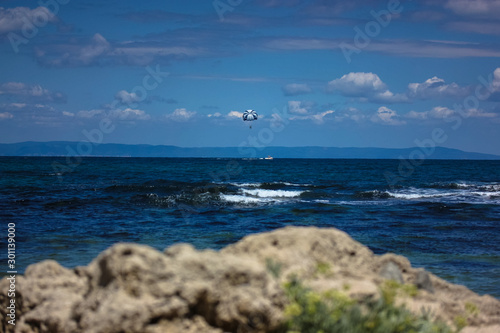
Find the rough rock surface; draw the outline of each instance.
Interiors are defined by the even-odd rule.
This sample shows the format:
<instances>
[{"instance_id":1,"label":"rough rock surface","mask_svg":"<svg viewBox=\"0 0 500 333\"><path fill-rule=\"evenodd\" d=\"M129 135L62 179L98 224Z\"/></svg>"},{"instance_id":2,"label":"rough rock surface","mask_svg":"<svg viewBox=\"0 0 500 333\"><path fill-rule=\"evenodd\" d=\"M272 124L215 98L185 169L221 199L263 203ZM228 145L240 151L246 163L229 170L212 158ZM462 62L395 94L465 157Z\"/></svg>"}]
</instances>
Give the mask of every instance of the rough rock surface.
<instances>
[{"instance_id":1,"label":"rough rock surface","mask_svg":"<svg viewBox=\"0 0 500 333\"><path fill-rule=\"evenodd\" d=\"M388 268L406 284L415 284L419 289L418 295L397 300L418 313L424 307L431 310L438 317L451 323L458 316L466 317L469 324L462 332L497 332L500 325L500 302L491 296L480 296L462 286L451 284L421 269L413 269L406 258L392 254L378 256L343 232L335 229L289 227L268 233L248 236L218 252L210 250L198 251L186 244L172 246L162 253L148 246L131 244L117 244L102 253L87 266L70 269L64 268L54 261L45 261L28 267L24 276L18 276L16 282L16 326L9 325L5 319L0 325L0 332L152 332L268 332L280 326L284 319L283 311L287 301L279 284L293 275L303 278L308 285L319 291L333 288L346 291L352 298L379 294L379 287L386 279L379 274ZM3 291L0 295L0 315L6 319L6 306L10 300ZM0 290L8 290L8 282L5 278L0 281Z\"/></svg>"}]
</instances>

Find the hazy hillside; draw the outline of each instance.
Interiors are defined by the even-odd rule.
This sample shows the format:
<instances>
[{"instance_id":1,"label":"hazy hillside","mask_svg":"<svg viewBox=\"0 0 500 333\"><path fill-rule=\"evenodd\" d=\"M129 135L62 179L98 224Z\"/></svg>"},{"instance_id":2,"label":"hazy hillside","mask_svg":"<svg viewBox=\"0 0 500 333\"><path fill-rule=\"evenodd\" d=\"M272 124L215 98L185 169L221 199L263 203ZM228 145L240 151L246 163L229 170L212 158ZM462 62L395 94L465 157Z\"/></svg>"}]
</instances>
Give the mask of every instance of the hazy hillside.
<instances>
[{"instance_id":1,"label":"hazy hillside","mask_svg":"<svg viewBox=\"0 0 500 333\"><path fill-rule=\"evenodd\" d=\"M500 156L480 153L466 152L460 150L440 147L427 151L417 147L401 149L377 148L348 148L326 147L220 147L185 148L175 146L157 145L102 144L96 145L85 142L24 142L11 144L0 144L0 156L73 156L77 155L88 156L143 157L223 157L246 158L261 158L269 155L278 158L359 158L378 159L418 158L422 156L428 159L500 159Z\"/></svg>"}]
</instances>

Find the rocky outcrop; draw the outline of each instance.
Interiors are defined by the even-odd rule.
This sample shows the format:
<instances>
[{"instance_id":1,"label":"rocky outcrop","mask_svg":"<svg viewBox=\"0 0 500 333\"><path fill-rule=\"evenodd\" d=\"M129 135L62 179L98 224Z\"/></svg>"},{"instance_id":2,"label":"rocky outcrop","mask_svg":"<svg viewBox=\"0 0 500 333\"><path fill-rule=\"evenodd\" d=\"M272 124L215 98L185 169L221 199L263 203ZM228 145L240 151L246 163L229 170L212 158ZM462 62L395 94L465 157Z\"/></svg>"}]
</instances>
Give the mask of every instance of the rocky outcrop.
<instances>
[{"instance_id":1,"label":"rocky outcrop","mask_svg":"<svg viewBox=\"0 0 500 333\"><path fill-rule=\"evenodd\" d=\"M87 266L70 269L63 268L56 261L45 261L28 267L24 276L18 276L16 283L16 326L9 325L5 320L1 323L0 332L192 332L270 332L280 327L284 320L284 309L287 303L281 284L292 276L300 277L307 285L319 291L333 289L341 290L355 298L378 295L381 285L388 279L395 279L407 285L414 285L419 291L414 295L400 295L398 302L405 303L409 309L418 312L424 307L441 319L452 323L457 316L465 317L470 325L462 332L496 332L500 325L500 302L489 296L480 296L462 286L451 284L421 269L413 269L406 258L392 254L378 256L343 232L335 229L289 227L268 233L248 236L218 252L210 250L198 251L186 244L172 246L162 253L148 246L131 244L118 244L103 252ZM0 296L0 314L6 319L7 296L4 292ZM4 278L0 283L1 290L7 290L9 282Z\"/></svg>"}]
</instances>

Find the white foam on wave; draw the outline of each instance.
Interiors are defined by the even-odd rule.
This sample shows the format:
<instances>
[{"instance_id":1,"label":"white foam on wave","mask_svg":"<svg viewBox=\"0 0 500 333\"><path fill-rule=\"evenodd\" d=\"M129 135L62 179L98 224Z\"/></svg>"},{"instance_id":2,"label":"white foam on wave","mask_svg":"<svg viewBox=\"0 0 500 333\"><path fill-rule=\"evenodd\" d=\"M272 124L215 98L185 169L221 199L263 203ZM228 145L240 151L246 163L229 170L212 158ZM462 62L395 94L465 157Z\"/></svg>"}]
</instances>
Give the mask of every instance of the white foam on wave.
<instances>
[{"instance_id":1,"label":"white foam on wave","mask_svg":"<svg viewBox=\"0 0 500 333\"><path fill-rule=\"evenodd\" d=\"M405 193L401 192L391 192L387 191L386 193L392 197L398 199L407 199L409 200L414 199L433 198L437 198L450 196L455 195L455 193L447 192L440 193L420 192L409 192Z\"/></svg>"},{"instance_id":2,"label":"white foam on wave","mask_svg":"<svg viewBox=\"0 0 500 333\"><path fill-rule=\"evenodd\" d=\"M477 195L483 197L496 197L500 196L500 191L495 191L487 192L489 191L484 192L483 191L479 192L471 192L471 194Z\"/></svg>"},{"instance_id":3,"label":"white foam on wave","mask_svg":"<svg viewBox=\"0 0 500 333\"><path fill-rule=\"evenodd\" d=\"M486 184L479 187L479 189L483 191L494 192L499 192L500 190L500 184Z\"/></svg>"},{"instance_id":4,"label":"white foam on wave","mask_svg":"<svg viewBox=\"0 0 500 333\"><path fill-rule=\"evenodd\" d=\"M321 199L318 199L314 200L314 202L324 204L329 204L330 202L330 200Z\"/></svg>"},{"instance_id":5,"label":"white foam on wave","mask_svg":"<svg viewBox=\"0 0 500 333\"><path fill-rule=\"evenodd\" d=\"M262 183L230 183L231 185L239 187L253 187L257 188L261 186Z\"/></svg>"},{"instance_id":6,"label":"white foam on wave","mask_svg":"<svg viewBox=\"0 0 500 333\"><path fill-rule=\"evenodd\" d=\"M258 188L265 184L280 185L288 186L301 187L307 187L314 186L311 184L301 184L286 182L269 182L261 183L257 182L259 183L230 183L231 185L243 188L247 187L254 188Z\"/></svg>"},{"instance_id":7,"label":"white foam on wave","mask_svg":"<svg viewBox=\"0 0 500 333\"><path fill-rule=\"evenodd\" d=\"M288 190L290 191L282 190L254 189L247 189L241 188L237 194L220 194L220 198L224 201L233 203L248 204L256 204L275 203L286 202L290 198L296 198L306 191Z\"/></svg>"},{"instance_id":8,"label":"white foam on wave","mask_svg":"<svg viewBox=\"0 0 500 333\"><path fill-rule=\"evenodd\" d=\"M462 184L463 185L456 190L450 190L442 191L444 190L417 189L413 188L397 191L385 191L389 196L396 199L408 200L429 199L440 199L449 200L455 202L487 203L491 203L490 199L498 198L500 194L499 184L480 185Z\"/></svg>"},{"instance_id":9,"label":"white foam on wave","mask_svg":"<svg viewBox=\"0 0 500 333\"><path fill-rule=\"evenodd\" d=\"M242 192L251 196L261 198L291 198L300 196L305 191L289 190L291 191L281 190L274 190L260 189L250 190L246 189L242 189Z\"/></svg>"},{"instance_id":10,"label":"white foam on wave","mask_svg":"<svg viewBox=\"0 0 500 333\"><path fill-rule=\"evenodd\" d=\"M464 183L460 182L455 184L456 186L456 188L461 189L466 189L473 188L477 187L477 185L470 183Z\"/></svg>"},{"instance_id":11,"label":"white foam on wave","mask_svg":"<svg viewBox=\"0 0 500 333\"><path fill-rule=\"evenodd\" d=\"M222 200L232 203L254 204L259 203L263 203L273 201L271 200L263 199L259 198L251 197L243 195L233 195L221 194L220 196Z\"/></svg>"},{"instance_id":12,"label":"white foam on wave","mask_svg":"<svg viewBox=\"0 0 500 333\"><path fill-rule=\"evenodd\" d=\"M291 186L304 187L310 187L315 185L311 184L300 184L285 182L281 182L281 184L283 184L287 186Z\"/></svg>"}]
</instances>

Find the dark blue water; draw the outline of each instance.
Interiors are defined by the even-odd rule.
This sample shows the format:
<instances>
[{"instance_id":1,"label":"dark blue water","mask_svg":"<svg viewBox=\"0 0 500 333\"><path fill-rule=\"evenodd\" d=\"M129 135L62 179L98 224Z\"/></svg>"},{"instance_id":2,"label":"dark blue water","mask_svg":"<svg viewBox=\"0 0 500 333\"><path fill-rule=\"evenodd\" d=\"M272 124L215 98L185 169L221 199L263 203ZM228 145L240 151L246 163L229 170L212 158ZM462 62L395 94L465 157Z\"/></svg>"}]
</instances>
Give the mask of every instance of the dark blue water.
<instances>
[{"instance_id":1,"label":"dark blue water","mask_svg":"<svg viewBox=\"0 0 500 333\"><path fill-rule=\"evenodd\" d=\"M252 233L267 231L290 225L303 226L335 227L345 231L377 253L392 252L407 256L415 267L422 266L447 280L465 285L479 293L488 293L500 299L500 161L428 161L403 174L396 185L386 174L398 175L399 160L338 160L292 159L258 160L221 159L115 158L87 158L65 169L59 166L69 166L64 158L32 157L0 158L0 216L6 236L8 223L16 223L17 269L23 272L27 265L46 259L54 259L68 267L87 264L99 253L116 242L138 242L162 249L176 242L189 242L200 248L220 248ZM1 237L1 262L6 272L6 237Z\"/></svg>"}]
</instances>

